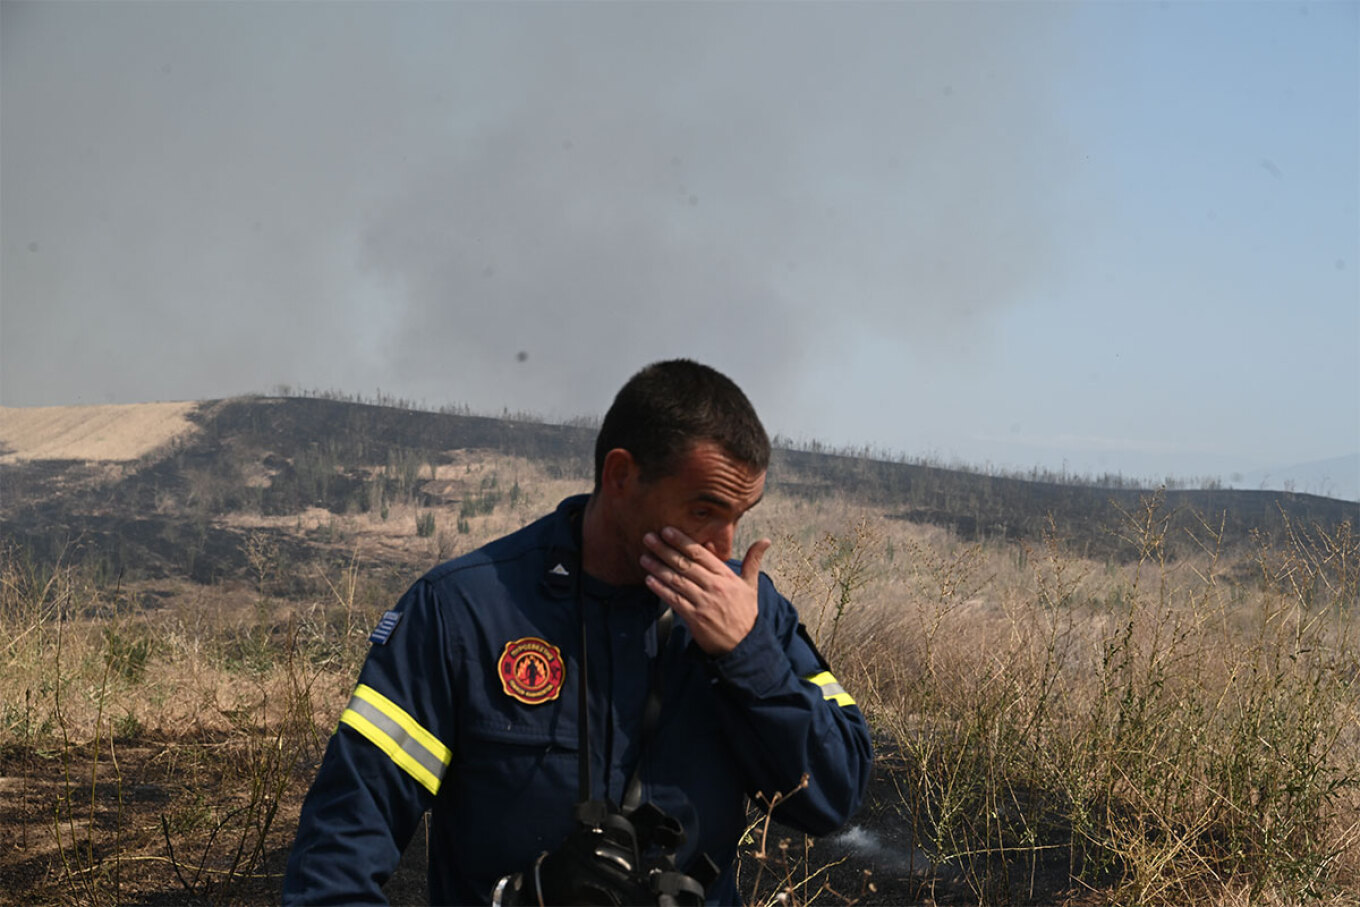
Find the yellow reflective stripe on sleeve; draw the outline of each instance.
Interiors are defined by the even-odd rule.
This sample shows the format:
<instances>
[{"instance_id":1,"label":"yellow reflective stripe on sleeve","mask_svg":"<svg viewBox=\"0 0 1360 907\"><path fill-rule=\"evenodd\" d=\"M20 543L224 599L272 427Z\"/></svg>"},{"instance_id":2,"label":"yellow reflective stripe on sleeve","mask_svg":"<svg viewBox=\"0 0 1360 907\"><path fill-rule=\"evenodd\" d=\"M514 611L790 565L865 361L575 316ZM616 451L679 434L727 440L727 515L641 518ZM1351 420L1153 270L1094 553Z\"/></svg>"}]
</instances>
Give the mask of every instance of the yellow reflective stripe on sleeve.
<instances>
[{"instance_id":1,"label":"yellow reflective stripe on sleeve","mask_svg":"<svg viewBox=\"0 0 1360 907\"><path fill-rule=\"evenodd\" d=\"M844 689L832 674L828 671L824 671L804 679L820 688L824 699L833 701L842 706L855 705L854 700Z\"/></svg>"},{"instance_id":2,"label":"yellow reflective stripe on sleeve","mask_svg":"<svg viewBox=\"0 0 1360 907\"><path fill-rule=\"evenodd\" d=\"M433 794L437 794L446 768L451 760L451 751L400 708L372 688L361 684L356 689L346 709L341 715L340 722L350 726L380 749L399 766Z\"/></svg>"}]
</instances>

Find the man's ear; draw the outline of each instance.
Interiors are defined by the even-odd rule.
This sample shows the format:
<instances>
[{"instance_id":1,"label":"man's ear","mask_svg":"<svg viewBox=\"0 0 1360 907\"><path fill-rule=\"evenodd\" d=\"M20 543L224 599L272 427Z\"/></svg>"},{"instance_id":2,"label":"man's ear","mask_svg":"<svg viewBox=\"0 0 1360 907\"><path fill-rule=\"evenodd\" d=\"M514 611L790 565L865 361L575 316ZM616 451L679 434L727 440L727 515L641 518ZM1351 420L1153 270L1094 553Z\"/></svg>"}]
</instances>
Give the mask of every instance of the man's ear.
<instances>
[{"instance_id":1,"label":"man's ear","mask_svg":"<svg viewBox=\"0 0 1360 907\"><path fill-rule=\"evenodd\" d=\"M601 480L601 491L607 494L616 495L624 493L638 478L639 468L631 453L624 448L614 448L607 452L604 459Z\"/></svg>"}]
</instances>

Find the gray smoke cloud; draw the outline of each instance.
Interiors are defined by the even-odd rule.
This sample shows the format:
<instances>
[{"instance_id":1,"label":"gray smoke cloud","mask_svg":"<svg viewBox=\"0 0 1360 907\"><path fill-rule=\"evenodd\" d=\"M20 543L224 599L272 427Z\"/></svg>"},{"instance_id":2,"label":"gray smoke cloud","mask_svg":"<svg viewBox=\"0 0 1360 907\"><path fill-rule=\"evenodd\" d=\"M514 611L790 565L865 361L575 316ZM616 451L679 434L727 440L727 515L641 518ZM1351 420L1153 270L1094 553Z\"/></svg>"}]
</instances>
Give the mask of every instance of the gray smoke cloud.
<instances>
[{"instance_id":1,"label":"gray smoke cloud","mask_svg":"<svg viewBox=\"0 0 1360 907\"><path fill-rule=\"evenodd\" d=\"M1049 106L1065 14L1062 4L151 4L4 4L0 9L0 279L3 283L1 394L8 405L212 397L287 383L564 415L600 412L623 377L653 358L684 354L719 366L743 384L776 430L820 373L810 366L852 357L858 336L898 338L918 357L984 356L991 316L1020 299L1056 254L1042 226L1069 154Z\"/></svg>"}]
</instances>

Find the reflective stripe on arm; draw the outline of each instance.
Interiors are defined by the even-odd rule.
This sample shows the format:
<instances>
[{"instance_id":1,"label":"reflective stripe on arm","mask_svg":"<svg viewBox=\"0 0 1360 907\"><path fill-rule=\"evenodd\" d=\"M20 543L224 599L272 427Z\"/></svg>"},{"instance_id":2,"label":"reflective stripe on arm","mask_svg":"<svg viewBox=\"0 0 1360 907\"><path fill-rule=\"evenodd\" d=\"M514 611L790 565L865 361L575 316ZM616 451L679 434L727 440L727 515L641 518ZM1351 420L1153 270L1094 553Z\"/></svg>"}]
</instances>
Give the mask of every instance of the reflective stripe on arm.
<instances>
[{"instance_id":1,"label":"reflective stripe on arm","mask_svg":"<svg viewBox=\"0 0 1360 907\"><path fill-rule=\"evenodd\" d=\"M360 683L340 719L340 723L348 725L380 749L399 766L433 794L437 794L446 768L451 760L451 751L400 708L372 688Z\"/></svg>"},{"instance_id":2,"label":"reflective stripe on arm","mask_svg":"<svg viewBox=\"0 0 1360 907\"><path fill-rule=\"evenodd\" d=\"M854 700L844 689L832 674L828 671L823 671L804 679L820 688L824 699L833 701L842 706L855 705Z\"/></svg>"}]
</instances>

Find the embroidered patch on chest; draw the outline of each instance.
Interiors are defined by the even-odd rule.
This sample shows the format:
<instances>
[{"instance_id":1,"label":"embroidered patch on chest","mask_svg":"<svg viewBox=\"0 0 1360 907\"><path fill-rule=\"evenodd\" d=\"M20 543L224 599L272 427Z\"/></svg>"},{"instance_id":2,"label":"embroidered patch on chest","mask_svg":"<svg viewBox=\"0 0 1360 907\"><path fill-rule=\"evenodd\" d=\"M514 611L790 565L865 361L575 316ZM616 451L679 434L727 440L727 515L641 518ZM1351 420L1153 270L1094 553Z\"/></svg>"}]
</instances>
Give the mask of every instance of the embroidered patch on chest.
<instances>
[{"instance_id":1,"label":"embroidered patch on chest","mask_svg":"<svg viewBox=\"0 0 1360 907\"><path fill-rule=\"evenodd\" d=\"M503 689L511 697L526 704L534 705L556 699L560 693L565 675L565 667L559 648L539 638L529 637L511 641L506 644L499 662L498 671Z\"/></svg>"}]
</instances>

